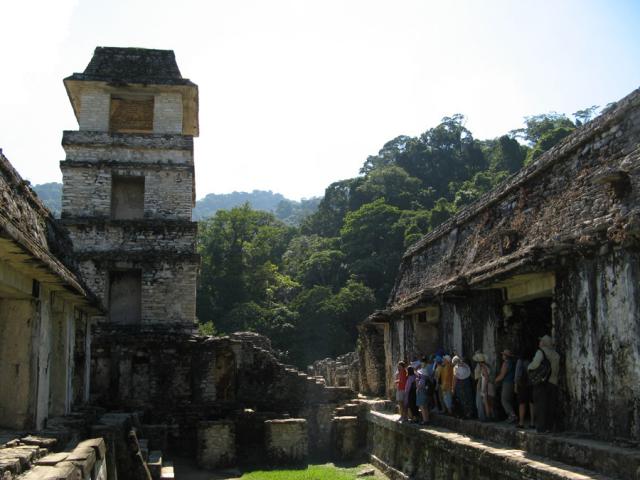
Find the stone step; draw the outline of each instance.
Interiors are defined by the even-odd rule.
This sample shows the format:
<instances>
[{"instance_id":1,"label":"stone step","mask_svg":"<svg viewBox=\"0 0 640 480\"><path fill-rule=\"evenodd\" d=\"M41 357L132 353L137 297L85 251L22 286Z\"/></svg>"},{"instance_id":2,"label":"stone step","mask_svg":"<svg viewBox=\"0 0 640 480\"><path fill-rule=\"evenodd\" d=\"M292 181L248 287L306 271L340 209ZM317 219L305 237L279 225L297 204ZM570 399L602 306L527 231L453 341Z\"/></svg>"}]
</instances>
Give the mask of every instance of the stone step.
<instances>
[{"instance_id":1,"label":"stone step","mask_svg":"<svg viewBox=\"0 0 640 480\"><path fill-rule=\"evenodd\" d=\"M431 414L431 424L442 427L477 438L498 443L539 456L562 462L569 465L583 468L624 480L640 480L640 450L589 438L582 438L577 435L568 433L540 434L532 430L515 429L514 425L496 422L482 422L475 420L464 420L443 415Z\"/></svg>"},{"instance_id":2,"label":"stone step","mask_svg":"<svg viewBox=\"0 0 640 480\"><path fill-rule=\"evenodd\" d=\"M160 450L154 450L149 453L147 464L149 470L153 479L154 480L158 480L161 478L163 462L162 453Z\"/></svg>"},{"instance_id":3,"label":"stone step","mask_svg":"<svg viewBox=\"0 0 640 480\"><path fill-rule=\"evenodd\" d=\"M528 478L540 480L608 480L612 479L637 480L635 465L621 465L614 456L608 456L609 465L604 469L587 468L567 463L572 457L585 455L584 451L569 452L570 448L562 449L566 456L560 460L555 459L550 455L541 455L522 448L515 448L507 443L496 442L465 434L455 430L431 424L424 427L398 422L399 415L370 411L368 414L369 428L373 428L373 448L371 460L376 464L394 469L401 469L406 477L396 476L394 478L409 478L414 472L429 467L421 463L426 457L450 470L446 475L455 475L454 470L464 468L470 475L479 468L484 472L480 478ZM417 464L403 464L396 447L401 444L403 449L418 449L427 451L428 455L416 456ZM547 444L548 448L559 447L554 443L555 435L539 435L538 442ZM589 463L594 467L598 465L583 457L583 463ZM626 452L631 456L640 456L640 452ZM459 462L452 459L464 459Z\"/></svg>"},{"instance_id":4,"label":"stone step","mask_svg":"<svg viewBox=\"0 0 640 480\"><path fill-rule=\"evenodd\" d=\"M172 480L175 478L174 471L173 463L169 461L166 461L161 470L160 480Z\"/></svg>"}]
</instances>

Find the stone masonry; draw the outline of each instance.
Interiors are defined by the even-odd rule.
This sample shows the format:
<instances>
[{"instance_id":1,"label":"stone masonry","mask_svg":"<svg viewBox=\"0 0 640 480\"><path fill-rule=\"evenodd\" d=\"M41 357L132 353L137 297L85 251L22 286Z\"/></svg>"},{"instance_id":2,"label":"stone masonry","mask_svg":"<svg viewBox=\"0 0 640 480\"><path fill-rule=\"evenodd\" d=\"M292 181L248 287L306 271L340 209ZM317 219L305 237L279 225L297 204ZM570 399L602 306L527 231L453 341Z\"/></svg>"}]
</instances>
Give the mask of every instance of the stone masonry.
<instances>
[{"instance_id":1,"label":"stone masonry","mask_svg":"<svg viewBox=\"0 0 640 480\"><path fill-rule=\"evenodd\" d=\"M79 125L79 131L64 131L62 143L67 157L60 163L63 177L62 223L69 229L83 278L109 309L105 321L116 324L194 327L195 319L195 293L199 258L195 251L197 224L190 219L195 197L194 183L193 137L198 135L198 90L196 85L181 76L172 51L98 47L85 71L66 78L64 82Z\"/></svg>"}]
</instances>

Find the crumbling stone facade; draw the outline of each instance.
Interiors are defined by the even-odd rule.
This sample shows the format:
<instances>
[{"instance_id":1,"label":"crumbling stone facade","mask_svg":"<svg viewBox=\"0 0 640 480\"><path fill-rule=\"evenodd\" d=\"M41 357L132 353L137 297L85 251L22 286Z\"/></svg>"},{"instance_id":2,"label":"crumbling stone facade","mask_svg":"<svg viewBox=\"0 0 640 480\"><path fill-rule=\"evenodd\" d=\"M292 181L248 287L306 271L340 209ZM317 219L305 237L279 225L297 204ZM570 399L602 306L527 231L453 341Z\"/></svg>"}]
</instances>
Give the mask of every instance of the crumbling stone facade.
<instances>
[{"instance_id":1,"label":"crumbling stone facade","mask_svg":"<svg viewBox=\"0 0 640 480\"><path fill-rule=\"evenodd\" d=\"M50 417L68 414L74 406L83 405L89 398L90 322L89 317L100 312L99 302L89 291L75 271L76 264L69 255L71 243L67 233L57 225L53 217L0 151L0 197L2 205L0 212L0 428L27 429L42 429Z\"/></svg>"},{"instance_id":2,"label":"crumbling stone facade","mask_svg":"<svg viewBox=\"0 0 640 480\"><path fill-rule=\"evenodd\" d=\"M386 372L386 388L389 395L393 389L393 373L397 360L432 352L440 345L470 359L476 349L484 351L495 368L500 350L535 348L539 335L552 334L561 357L560 390L563 427L608 438L621 437L640 439L640 235L640 91L636 90L596 119L586 124L538 159L416 243L405 254L386 310L374 313L365 323L382 327L385 364L380 366L374 351L360 371L368 369L367 362Z\"/></svg>"},{"instance_id":3,"label":"crumbling stone facade","mask_svg":"<svg viewBox=\"0 0 640 480\"><path fill-rule=\"evenodd\" d=\"M117 324L154 325L193 327L195 320L195 293L199 258L195 251L197 224L190 219L195 197L193 153L193 137L198 135L198 90L196 85L181 76L172 51L98 47L85 71L66 78L64 82L79 125L79 131L64 131L62 143L67 157L60 164L63 176L62 222L69 230L82 275L89 286L103 301L108 311L106 321Z\"/></svg>"}]
</instances>

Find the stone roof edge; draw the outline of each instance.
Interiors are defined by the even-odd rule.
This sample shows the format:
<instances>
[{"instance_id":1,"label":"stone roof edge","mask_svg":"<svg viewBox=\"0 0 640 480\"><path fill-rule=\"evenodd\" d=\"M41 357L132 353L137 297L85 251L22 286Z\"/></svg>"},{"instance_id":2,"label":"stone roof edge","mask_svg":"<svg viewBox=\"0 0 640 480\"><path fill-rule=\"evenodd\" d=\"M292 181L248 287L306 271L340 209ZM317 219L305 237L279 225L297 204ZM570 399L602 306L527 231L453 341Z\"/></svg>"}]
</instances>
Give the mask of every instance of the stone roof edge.
<instances>
[{"instance_id":1,"label":"stone roof edge","mask_svg":"<svg viewBox=\"0 0 640 480\"><path fill-rule=\"evenodd\" d=\"M54 255L42 246L2 213L0 209L0 230L4 231L24 250L33 256L49 270L63 281L67 288L84 297L89 305L99 310L103 309L100 302L77 275ZM52 228L58 228L55 218L29 186L28 182L24 181L0 149L0 171L7 175L10 183L18 188L32 207L41 215L46 218Z\"/></svg>"},{"instance_id":2,"label":"stone roof edge","mask_svg":"<svg viewBox=\"0 0 640 480\"><path fill-rule=\"evenodd\" d=\"M197 87L197 85L188 78L149 77L145 78L133 78L97 75L76 72L71 75L63 79L63 82L72 81L79 81L102 82L109 84L122 85L139 85L146 86L153 85L187 87Z\"/></svg>"},{"instance_id":3,"label":"stone roof edge","mask_svg":"<svg viewBox=\"0 0 640 480\"><path fill-rule=\"evenodd\" d=\"M403 262L419 253L430 244L466 222L499 201L511 192L545 171L560 161L567 158L569 154L591 139L598 133L604 130L613 122L617 120L633 108L640 106L640 87L616 103L615 107L611 111L602 113L600 116L580 127L555 146L541 155L535 162L504 180L501 184L472 203L408 248L403 256Z\"/></svg>"}]
</instances>

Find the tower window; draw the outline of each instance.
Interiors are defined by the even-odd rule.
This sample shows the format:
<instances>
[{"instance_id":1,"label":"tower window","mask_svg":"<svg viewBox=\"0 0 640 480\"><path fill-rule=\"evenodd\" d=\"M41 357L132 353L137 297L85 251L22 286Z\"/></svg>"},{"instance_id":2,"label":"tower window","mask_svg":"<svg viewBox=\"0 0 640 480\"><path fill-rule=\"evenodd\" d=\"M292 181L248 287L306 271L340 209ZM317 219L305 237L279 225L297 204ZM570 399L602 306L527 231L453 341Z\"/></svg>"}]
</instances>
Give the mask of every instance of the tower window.
<instances>
[{"instance_id":1,"label":"tower window","mask_svg":"<svg viewBox=\"0 0 640 480\"><path fill-rule=\"evenodd\" d=\"M113 219L139 219L144 217L144 195L145 181L144 177L122 176L112 176L112 183L111 208L111 215Z\"/></svg>"},{"instance_id":2,"label":"tower window","mask_svg":"<svg viewBox=\"0 0 640 480\"><path fill-rule=\"evenodd\" d=\"M126 97L112 96L110 107L110 131L114 132L133 133L151 133L153 129L154 97Z\"/></svg>"}]
</instances>

